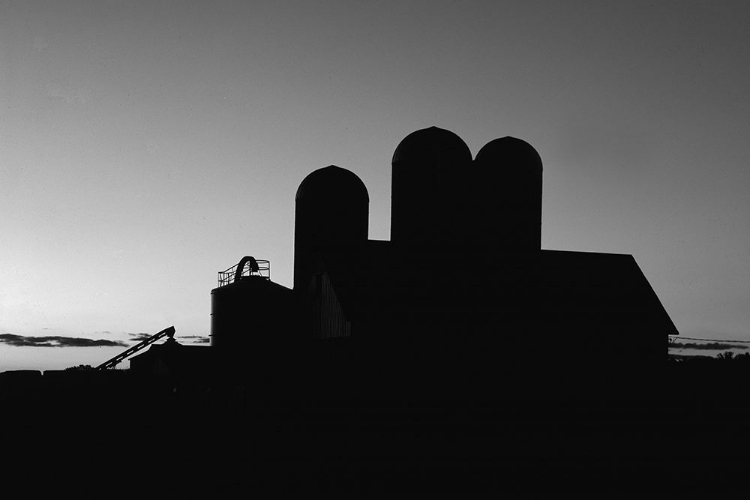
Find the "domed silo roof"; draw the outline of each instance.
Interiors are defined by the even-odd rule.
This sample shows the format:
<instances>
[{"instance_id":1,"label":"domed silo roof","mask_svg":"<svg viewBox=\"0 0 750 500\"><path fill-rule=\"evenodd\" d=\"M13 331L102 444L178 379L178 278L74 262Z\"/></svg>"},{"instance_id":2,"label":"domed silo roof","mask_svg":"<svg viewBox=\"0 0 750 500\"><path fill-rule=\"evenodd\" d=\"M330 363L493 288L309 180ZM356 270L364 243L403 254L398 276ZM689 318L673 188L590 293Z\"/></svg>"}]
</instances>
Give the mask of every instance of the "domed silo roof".
<instances>
[{"instance_id":1,"label":"domed silo roof","mask_svg":"<svg viewBox=\"0 0 750 500\"><path fill-rule=\"evenodd\" d=\"M359 177L351 171L334 165L331 165L311 172L299 185L295 198L296 202L320 201L348 199L362 200L369 203L369 195L366 187Z\"/></svg>"},{"instance_id":2,"label":"domed silo roof","mask_svg":"<svg viewBox=\"0 0 750 500\"><path fill-rule=\"evenodd\" d=\"M471 161L471 153L469 148L459 136L450 131L433 126L428 128L418 130L408 135L400 142L395 151L391 163L408 162L413 164L426 165L437 163L446 164L453 164L467 161Z\"/></svg>"},{"instance_id":3,"label":"domed silo roof","mask_svg":"<svg viewBox=\"0 0 750 500\"><path fill-rule=\"evenodd\" d=\"M536 172L542 172L542 160L535 148L525 141L511 136L505 136L491 141L481 148L476 157L476 162L482 164L491 164L500 165L519 166L523 165L523 168Z\"/></svg>"},{"instance_id":4,"label":"domed silo roof","mask_svg":"<svg viewBox=\"0 0 750 500\"><path fill-rule=\"evenodd\" d=\"M527 141L508 136L490 141L477 153L474 163L477 182L477 209L498 225L494 231L474 232L486 240L486 244L498 250L513 251L528 251L541 249L541 242L543 167L540 155Z\"/></svg>"}]
</instances>

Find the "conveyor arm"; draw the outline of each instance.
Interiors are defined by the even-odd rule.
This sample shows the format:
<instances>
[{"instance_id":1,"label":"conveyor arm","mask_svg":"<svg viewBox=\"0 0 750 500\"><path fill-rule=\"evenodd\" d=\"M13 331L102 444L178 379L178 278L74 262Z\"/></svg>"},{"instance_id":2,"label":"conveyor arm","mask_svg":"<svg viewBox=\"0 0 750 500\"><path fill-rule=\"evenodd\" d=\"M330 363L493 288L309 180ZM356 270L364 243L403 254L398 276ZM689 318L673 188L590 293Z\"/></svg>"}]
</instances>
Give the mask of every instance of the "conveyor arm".
<instances>
[{"instance_id":1,"label":"conveyor arm","mask_svg":"<svg viewBox=\"0 0 750 500\"><path fill-rule=\"evenodd\" d=\"M104 370L115 367L119 363L125 359L165 336L173 337L175 330L174 325L161 331L121 353L96 367L97 370Z\"/></svg>"}]
</instances>

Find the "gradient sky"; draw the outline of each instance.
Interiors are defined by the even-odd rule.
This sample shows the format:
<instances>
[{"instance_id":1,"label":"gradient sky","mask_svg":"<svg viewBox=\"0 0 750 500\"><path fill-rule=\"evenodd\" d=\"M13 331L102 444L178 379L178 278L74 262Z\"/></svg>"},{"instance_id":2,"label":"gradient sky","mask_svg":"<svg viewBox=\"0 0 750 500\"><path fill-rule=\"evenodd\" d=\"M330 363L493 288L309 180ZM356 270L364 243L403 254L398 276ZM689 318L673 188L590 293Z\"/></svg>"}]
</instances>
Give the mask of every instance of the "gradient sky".
<instances>
[{"instance_id":1,"label":"gradient sky","mask_svg":"<svg viewBox=\"0 0 750 500\"><path fill-rule=\"evenodd\" d=\"M135 333L156 332L173 324L179 336L209 335L210 290L216 286L217 273L248 255L271 260L271 279L288 287L292 285L294 193L309 172L334 163L360 175L370 191L370 239L390 238L390 158L399 141L412 131L434 125L458 133L475 154L487 141L510 134L530 142L544 161L543 248L633 254L683 336L750 340L750 14L747 2L573 2L427 1L377 2L67 1L0 0L0 334L79 337L126 341ZM47 369L103 362L124 348L16 347L0 343L0 369Z\"/></svg>"}]
</instances>

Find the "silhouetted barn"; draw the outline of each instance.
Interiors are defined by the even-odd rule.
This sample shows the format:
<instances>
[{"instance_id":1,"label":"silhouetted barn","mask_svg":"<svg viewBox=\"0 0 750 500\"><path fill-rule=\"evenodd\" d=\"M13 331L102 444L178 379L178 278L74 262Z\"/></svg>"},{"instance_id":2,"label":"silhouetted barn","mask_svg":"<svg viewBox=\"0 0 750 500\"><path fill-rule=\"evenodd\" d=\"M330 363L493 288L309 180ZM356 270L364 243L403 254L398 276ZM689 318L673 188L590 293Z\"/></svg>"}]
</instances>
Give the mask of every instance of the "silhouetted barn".
<instances>
[{"instance_id":1,"label":"silhouetted barn","mask_svg":"<svg viewBox=\"0 0 750 500\"><path fill-rule=\"evenodd\" d=\"M367 192L353 173L333 166L315 171L303 181L297 196L295 252L295 289L306 312L308 334L319 339L351 338L350 356L377 378L412 378L492 380L505 376L529 377L552 373L589 377L631 377L660 369L666 360L665 337L678 332L632 256L609 254L541 250L542 162L537 152L527 142L508 137L489 142L472 162L468 147L454 133L433 127L409 134L397 148L393 157L392 241L367 241L361 234L366 230ZM346 225L333 217L331 227L347 227L338 237L324 236L325 218L312 215L327 213L355 215L360 224ZM307 199L322 200L320 207ZM313 242L308 234L322 235Z\"/></svg>"},{"instance_id":2,"label":"silhouetted barn","mask_svg":"<svg viewBox=\"0 0 750 500\"><path fill-rule=\"evenodd\" d=\"M600 375L611 372L630 377L661 368L666 361L665 334L677 331L632 256L544 250L530 254L511 252L500 256L459 254L438 249L432 252L402 250L388 242L370 241L357 251L322 250L308 290L313 323L312 333L323 338L351 336L359 355L373 354L390 373L398 366L407 372L428 369L457 376L492 377L556 371L560 375Z\"/></svg>"},{"instance_id":3,"label":"silhouetted barn","mask_svg":"<svg viewBox=\"0 0 750 500\"><path fill-rule=\"evenodd\" d=\"M388 387L409 390L463 391L470 386L482 391L573 379L580 384L645 376L661 369L667 358L665 338L678 332L632 255L541 250L542 160L534 148L524 141L509 137L493 140L483 147L473 161L468 146L454 133L434 127L410 133L397 147L393 156L391 241L368 240L369 196L365 185L354 173L333 165L314 171L303 180L295 196L294 289L271 282L269 262L247 257L220 275L218 288L212 290L211 359L217 375L252 380L256 387L272 387L282 383L301 391L313 386L349 391ZM133 361L133 369L168 352L151 350Z\"/></svg>"}]
</instances>

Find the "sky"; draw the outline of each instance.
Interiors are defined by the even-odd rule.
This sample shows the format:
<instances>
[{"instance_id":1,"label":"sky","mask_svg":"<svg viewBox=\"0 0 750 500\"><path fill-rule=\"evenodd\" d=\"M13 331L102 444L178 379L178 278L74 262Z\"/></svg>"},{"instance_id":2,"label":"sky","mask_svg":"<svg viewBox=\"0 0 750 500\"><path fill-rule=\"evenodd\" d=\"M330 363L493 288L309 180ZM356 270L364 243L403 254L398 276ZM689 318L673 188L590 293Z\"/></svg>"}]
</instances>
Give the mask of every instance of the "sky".
<instances>
[{"instance_id":1,"label":"sky","mask_svg":"<svg viewBox=\"0 0 750 500\"><path fill-rule=\"evenodd\" d=\"M313 170L333 164L354 171L370 190L370 239L390 239L390 159L400 140L415 130L437 125L461 136L474 154L490 140L509 135L526 140L538 150L544 163L542 248L632 254L682 335L695 338L750 340L750 103L750 8L746 2L471 1L331 2L0 0L0 369L53 369L104 362L143 335L175 325L177 341L198 342L210 332L210 291L217 286L217 274L247 255L271 261L271 280L291 288L293 272L294 196L299 183Z\"/></svg>"}]
</instances>

